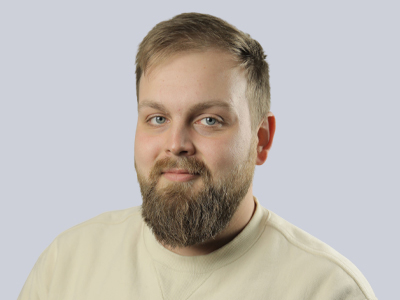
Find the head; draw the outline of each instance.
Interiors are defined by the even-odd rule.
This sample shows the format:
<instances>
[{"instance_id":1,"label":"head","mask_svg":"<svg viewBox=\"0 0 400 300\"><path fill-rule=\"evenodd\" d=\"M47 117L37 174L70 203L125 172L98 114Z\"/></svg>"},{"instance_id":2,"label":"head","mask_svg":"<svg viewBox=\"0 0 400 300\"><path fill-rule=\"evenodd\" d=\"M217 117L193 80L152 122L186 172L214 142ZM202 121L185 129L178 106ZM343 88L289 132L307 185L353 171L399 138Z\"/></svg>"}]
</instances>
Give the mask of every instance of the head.
<instances>
[{"instance_id":1,"label":"head","mask_svg":"<svg viewBox=\"0 0 400 300\"><path fill-rule=\"evenodd\" d=\"M173 247L189 246L202 243L213 238L226 228L244 198L252 197L251 187L255 164L263 164L272 141L271 120L268 116L269 100L268 68L261 46L247 35L225 22L212 16L197 14L182 14L170 20L158 24L141 42L137 56L137 69L138 122L135 140L135 165L143 198L142 213L144 219L158 239L163 243Z\"/></svg>"},{"instance_id":2,"label":"head","mask_svg":"<svg viewBox=\"0 0 400 300\"><path fill-rule=\"evenodd\" d=\"M253 132L265 120L270 109L270 97L269 68L264 51L260 44L249 35L239 30L235 27L221 19L210 15L197 13L184 13L174 17L170 20L158 23L147 35L140 44L136 59L136 84L137 98L139 102L140 81L144 73L148 72L161 63L173 56L183 52L198 51L205 51L211 49L216 49L228 53L237 65L243 69L246 80L246 96L249 106L250 114L252 118L252 126Z\"/></svg>"}]
</instances>

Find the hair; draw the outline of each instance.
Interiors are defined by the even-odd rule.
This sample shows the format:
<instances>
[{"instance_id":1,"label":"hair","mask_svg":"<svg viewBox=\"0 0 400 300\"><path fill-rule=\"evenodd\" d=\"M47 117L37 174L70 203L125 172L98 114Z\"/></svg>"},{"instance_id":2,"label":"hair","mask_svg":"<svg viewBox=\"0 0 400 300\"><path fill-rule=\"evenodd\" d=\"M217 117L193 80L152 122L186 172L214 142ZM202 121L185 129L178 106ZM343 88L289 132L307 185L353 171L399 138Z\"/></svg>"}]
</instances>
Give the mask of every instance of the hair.
<instances>
[{"instance_id":1,"label":"hair","mask_svg":"<svg viewBox=\"0 0 400 300\"><path fill-rule=\"evenodd\" d=\"M249 35L239 30L235 27L221 19L210 15L197 13L184 13L174 17L169 20L158 23L146 36L140 44L136 58L136 83L137 99L139 102L139 86L142 75L152 67L156 66L176 53L188 51L205 51L211 49L221 50L231 54L234 60L244 69L247 78L246 95L252 120L252 130L256 129L262 121L266 120L270 107L270 97L269 68L264 51L260 44Z\"/></svg>"}]
</instances>

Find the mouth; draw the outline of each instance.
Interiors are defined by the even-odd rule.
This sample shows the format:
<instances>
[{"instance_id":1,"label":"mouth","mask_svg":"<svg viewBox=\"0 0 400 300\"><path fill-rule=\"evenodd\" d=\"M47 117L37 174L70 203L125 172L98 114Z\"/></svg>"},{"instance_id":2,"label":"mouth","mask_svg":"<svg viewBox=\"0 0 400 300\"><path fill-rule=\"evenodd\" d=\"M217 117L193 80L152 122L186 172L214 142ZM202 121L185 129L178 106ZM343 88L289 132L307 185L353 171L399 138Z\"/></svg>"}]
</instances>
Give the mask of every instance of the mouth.
<instances>
[{"instance_id":1,"label":"mouth","mask_svg":"<svg viewBox=\"0 0 400 300\"><path fill-rule=\"evenodd\" d=\"M178 182L183 182L193 180L199 177L201 175L197 173L192 173L187 170L183 169L168 169L163 171L162 172L162 176L168 180Z\"/></svg>"}]
</instances>

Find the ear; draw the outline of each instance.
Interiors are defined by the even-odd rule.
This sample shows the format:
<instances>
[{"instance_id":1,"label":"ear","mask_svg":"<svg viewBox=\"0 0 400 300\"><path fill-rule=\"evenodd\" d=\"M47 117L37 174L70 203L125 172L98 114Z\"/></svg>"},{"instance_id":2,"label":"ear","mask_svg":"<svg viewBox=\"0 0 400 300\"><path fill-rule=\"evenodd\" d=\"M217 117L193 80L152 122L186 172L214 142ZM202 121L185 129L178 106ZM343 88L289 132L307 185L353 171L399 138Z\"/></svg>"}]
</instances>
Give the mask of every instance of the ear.
<instances>
[{"instance_id":1,"label":"ear","mask_svg":"<svg viewBox=\"0 0 400 300\"><path fill-rule=\"evenodd\" d=\"M258 129L257 135L258 139L257 150L257 155L256 164L259 165L263 165L266 160L273 141L276 125L275 117L270 111L268 114L267 120L264 120L261 124Z\"/></svg>"}]
</instances>

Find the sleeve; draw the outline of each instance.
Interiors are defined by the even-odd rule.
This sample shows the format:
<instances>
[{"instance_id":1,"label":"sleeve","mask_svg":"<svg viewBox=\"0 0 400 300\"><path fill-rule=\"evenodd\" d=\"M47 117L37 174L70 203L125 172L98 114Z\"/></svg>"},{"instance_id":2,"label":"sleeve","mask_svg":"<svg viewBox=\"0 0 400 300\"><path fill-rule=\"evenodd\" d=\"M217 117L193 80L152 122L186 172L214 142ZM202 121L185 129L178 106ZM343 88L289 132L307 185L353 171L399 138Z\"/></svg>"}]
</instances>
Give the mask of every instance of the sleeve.
<instances>
[{"instance_id":1,"label":"sleeve","mask_svg":"<svg viewBox=\"0 0 400 300\"><path fill-rule=\"evenodd\" d=\"M47 300L49 291L51 287L52 279L56 265L57 257L57 243L55 240L40 256L30 273L23 287L17 300Z\"/></svg>"},{"instance_id":2,"label":"sleeve","mask_svg":"<svg viewBox=\"0 0 400 300\"><path fill-rule=\"evenodd\" d=\"M353 266L353 272L351 276L341 268L335 268L324 276L323 280L319 281L314 292L312 299L347 300L377 300L371 287L363 275Z\"/></svg>"}]
</instances>

